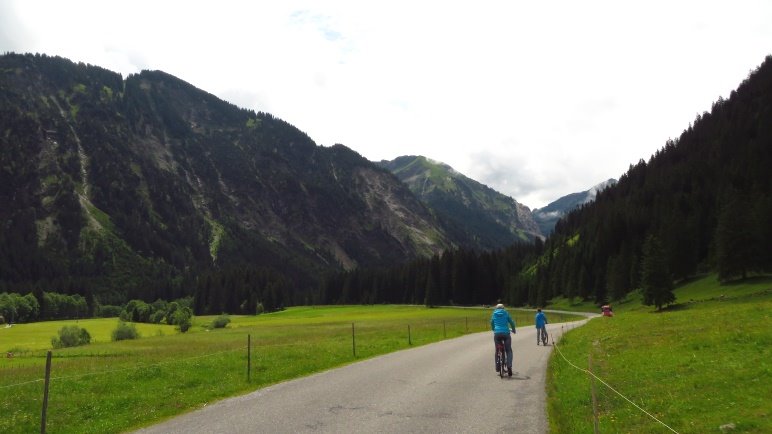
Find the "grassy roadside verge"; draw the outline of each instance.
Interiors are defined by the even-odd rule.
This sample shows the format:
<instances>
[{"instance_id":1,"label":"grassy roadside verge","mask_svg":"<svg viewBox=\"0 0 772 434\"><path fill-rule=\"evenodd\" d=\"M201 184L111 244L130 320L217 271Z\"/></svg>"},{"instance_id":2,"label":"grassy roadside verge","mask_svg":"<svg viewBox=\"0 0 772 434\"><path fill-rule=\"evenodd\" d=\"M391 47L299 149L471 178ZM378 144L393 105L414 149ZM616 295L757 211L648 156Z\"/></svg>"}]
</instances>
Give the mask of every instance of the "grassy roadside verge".
<instances>
[{"instance_id":1,"label":"grassy roadside verge","mask_svg":"<svg viewBox=\"0 0 772 434\"><path fill-rule=\"evenodd\" d=\"M77 325L88 330L97 341L91 345L54 351L47 422L48 433L118 432L150 424L226 397L242 394L275 383L382 354L408 348L408 325L412 347L489 329L490 309L427 308L412 306L344 306L339 307L300 307L277 313L257 316L233 316L228 328L206 331L206 325L213 317L197 317L191 332L179 335L172 330L149 325L141 340L109 342L107 337L118 320L79 320ZM0 351L15 350L17 356L0 359L0 393L7 398L0 400L0 433L26 433L39 431L46 349L58 329L76 321L56 321L21 325L0 330ZM533 313L513 311L518 326L532 325ZM246 379L247 335L251 335L251 382ZM352 322L356 333L356 358L352 350ZM564 316L553 321L569 321L576 317Z\"/></svg>"},{"instance_id":2,"label":"grassy roadside verge","mask_svg":"<svg viewBox=\"0 0 772 434\"><path fill-rule=\"evenodd\" d=\"M772 393L772 278L758 278L735 284L719 285L712 275L689 283L676 290L678 305L659 313L650 308L632 303L619 314L615 304L616 317L594 319L584 326L568 333L558 345L565 358L585 369L591 353L594 373L631 400L680 433L722 432L718 427L733 424L732 433L772 433L772 405L769 400ZM593 433L590 381L587 374L570 367L556 350L551 359L548 376L548 409L551 433ZM670 431L597 382L600 432L658 433Z\"/></svg>"}]
</instances>

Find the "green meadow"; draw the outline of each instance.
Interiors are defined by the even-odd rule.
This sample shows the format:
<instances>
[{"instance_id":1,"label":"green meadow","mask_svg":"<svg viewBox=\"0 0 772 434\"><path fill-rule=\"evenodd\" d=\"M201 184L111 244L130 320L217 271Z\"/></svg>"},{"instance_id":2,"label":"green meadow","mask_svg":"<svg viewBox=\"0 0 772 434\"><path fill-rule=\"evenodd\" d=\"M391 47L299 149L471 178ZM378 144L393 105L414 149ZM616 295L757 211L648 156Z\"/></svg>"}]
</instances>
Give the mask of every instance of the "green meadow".
<instances>
[{"instance_id":1,"label":"green meadow","mask_svg":"<svg viewBox=\"0 0 772 434\"><path fill-rule=\"evenodd\" d=\"M772 433L772 326L772 277L759 277L736 283L719 285L714 274L688 282L676 289L677 304L660 312L640 304L640 294L633 294L621 303L614 305L615 317L593 319L586 325L570 332L558 344L559 352L553 353L548 374L548 409L551 431L557 433L593 433L593 414L590 379L587 374L570 366L566 359L582 369L588 369L591 357L593 372L624 396L679 433L699 433L722 432L741 433ZM596 381L596 395L600 433L668 433L672 431L633 406L623 398Z\"/></svg>"},{"instance_id":2,"label":"green meadow","mask_svg":"<svg viewBox=\"0 0 772 434\"><path fill-rule=\"evenodd\" d=\"M0 393L7 398L0 400L0 433L26 433L39 431L43 396L46 353L51 347L51 339L64 325L77 325L89 331L93 342L86 346L53 350L46 430L51 433L97 433L118 432L140 427L198 408L220 399L245 393L272 384L382 354L489 329L490 309L436 308L377 305L373 306L297 307L280 312L255 316L231 316L232 322L224 329L208 329L213 317L196 317L189 333L180 334L171 326L136 324L141 336L138 340L110 342L111 333L118 323L117 319L98 319L20 324L0 329L0 352L13 352L14 357L0 359ZM511 310L518 326L533 324L533 312ZM573 320L577 317L551 314L550 319L554 322ZM250 344L248 379L248 336Z\"/></svg>"}]
</instances>

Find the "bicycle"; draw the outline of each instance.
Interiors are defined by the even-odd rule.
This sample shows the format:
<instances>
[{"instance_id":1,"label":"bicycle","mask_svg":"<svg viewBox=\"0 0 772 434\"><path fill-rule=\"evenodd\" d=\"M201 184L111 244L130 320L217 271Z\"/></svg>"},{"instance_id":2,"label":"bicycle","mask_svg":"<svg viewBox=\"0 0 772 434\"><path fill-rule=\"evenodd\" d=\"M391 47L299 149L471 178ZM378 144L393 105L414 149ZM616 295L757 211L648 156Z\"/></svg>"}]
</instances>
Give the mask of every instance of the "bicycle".
<instances>
[{"instance_id":1,"label":"bicycle","mask_svg":"<svg viewBox=\"0 0 772 434\"><path fill-rule=\"evenodd\" d=\"M507 354L505 346L505 337L500 337L496 336L496 350L495 361L497 369L501 378L503 378L507 372ZM511 372L507 375L511 377Z\"/></svg>"},{"instance_id":2,"label":"bicycle","mask_svg":"<svg viewBox=\"0 0 772 434\"><path fill-rule=\"evenodd\" d=\"M506 368L505 369L506 363L506 353L504 345L502 342L498 341L496 344L496 364L500 377L503 379Z\"/></svg>"},{"instance_id":3,"label":"bicycle","mask_svg":"<svg viewBox=\"0 0 772 434\"><path fill-rule=\"evenodd\" d=\"M537 345L539 344L539 340L541 340L544 347L545 346L546 346L548 342L548 335L546 329L546 325L545 327L538 329L537 330Z\"/></svg>"}]
</instances>

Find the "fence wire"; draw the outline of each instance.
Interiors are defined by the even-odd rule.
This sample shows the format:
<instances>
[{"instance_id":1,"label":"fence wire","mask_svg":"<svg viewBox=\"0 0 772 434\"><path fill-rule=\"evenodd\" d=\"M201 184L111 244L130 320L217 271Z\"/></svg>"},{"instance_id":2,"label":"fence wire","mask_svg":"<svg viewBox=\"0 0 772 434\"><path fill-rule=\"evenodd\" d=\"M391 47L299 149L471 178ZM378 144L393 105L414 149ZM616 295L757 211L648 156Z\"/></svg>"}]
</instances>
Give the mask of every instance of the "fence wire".
<instances>
[{"instance_id":1,"label":"fence wire","mask_svg":"<svg viewBox=\"0 0 772 434\"><path fill-rule=\"evenodd\" d=\"M59 380L63 380L76 379L84 377L108 374L112 373L136 370L145 369L151 367L171 364L209 357L226 353L245 350L246 346L230 349L207 354L171 360L148 364L144 364L125 368L114 369L67 376L51 377L50 381ZM0 386L0 389L4 389L44 381L44 378L40 378L32 380L8 385Z\"/></svg>"},{"instance_id":2,"label":"fence wire","mask_svg":"<svg viewBox=\"0 0 772 434\"><path fill-rule=\"evenodd\" d=\"M562 352L558 344L553 338L553 345L557 350L559 355L572 367L593 377L613 392L631 404L636 408L669 430L674 433L679 434L677 431L657 418L628 398L615 389L602 379L587 369L581 368L570 361Z\"/></svg>"}]
</instances>

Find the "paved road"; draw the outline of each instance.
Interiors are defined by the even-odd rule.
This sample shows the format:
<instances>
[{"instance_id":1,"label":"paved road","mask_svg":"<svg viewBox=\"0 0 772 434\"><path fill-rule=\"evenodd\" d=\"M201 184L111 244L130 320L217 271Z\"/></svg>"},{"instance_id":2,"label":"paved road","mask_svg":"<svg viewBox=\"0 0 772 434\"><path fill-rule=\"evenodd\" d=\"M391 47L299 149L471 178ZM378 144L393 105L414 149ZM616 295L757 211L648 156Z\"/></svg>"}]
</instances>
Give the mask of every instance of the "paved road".
<instances>
[{"instance_id":1,"label":"paved road","mask_svg":"<svg viewBox=\"0 0 772 434\"><path fill-rule=\"evenodd\" d=\"M548 429L545 406L545 382L546 364L553 346L537 346L534 326L519 328L513 337L514 377L502 379L494 372L492 333L479 333L394 353L269 387L238 397L225 400L137 432L148 433L344 433L358 432L404 433L471 432L546 433ZM563 328L561 324L550 324L548 330L556 339ZM581 323L565 324L565 330L574 327Z\"/></svg>"}]
</instances>

